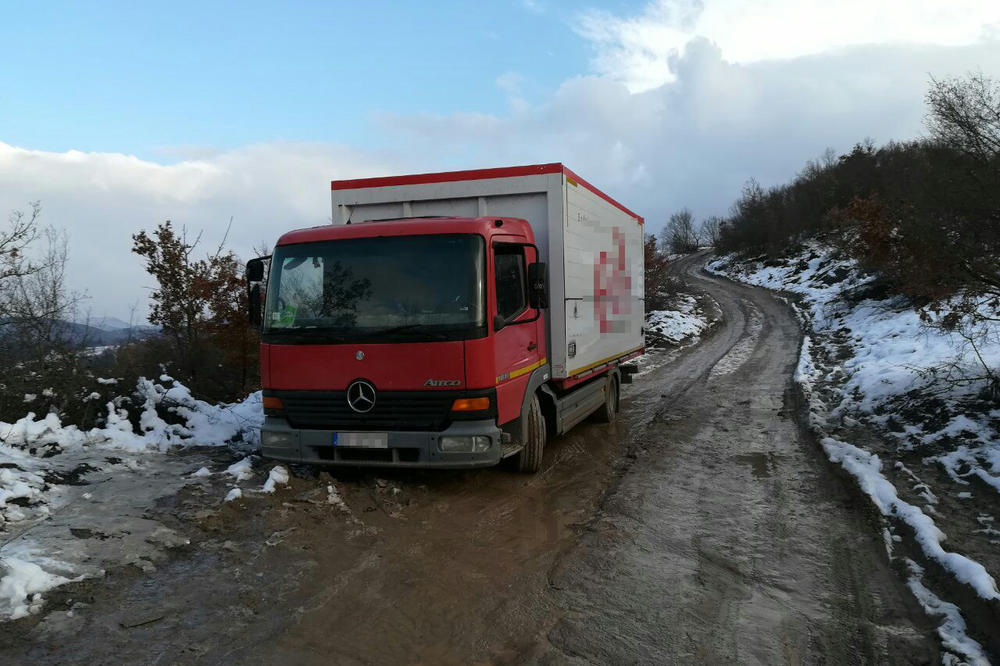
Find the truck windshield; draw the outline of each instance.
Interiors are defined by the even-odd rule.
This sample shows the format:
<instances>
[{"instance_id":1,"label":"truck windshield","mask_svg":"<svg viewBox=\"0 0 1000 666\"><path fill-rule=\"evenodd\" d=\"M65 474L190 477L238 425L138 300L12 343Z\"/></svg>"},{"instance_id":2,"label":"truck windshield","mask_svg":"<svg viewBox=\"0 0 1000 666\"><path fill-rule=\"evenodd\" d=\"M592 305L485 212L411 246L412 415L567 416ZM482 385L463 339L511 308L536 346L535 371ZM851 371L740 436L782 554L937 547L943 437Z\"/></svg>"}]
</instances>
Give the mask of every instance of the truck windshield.
<instances>
[{"instance_id":1,"label":"truck windshield","mask_svg":"<svg viewBox=\"0 0 1000 666\"><path fill-rule=\"evenodd\" d=\"M349 342L436 339L463 339L485 335L484 242L480 236L467 234L359 238L281 246L275 249L265 301L264 336L271 338L304 338L317 342Z\"/></svg>"}]
</instances>

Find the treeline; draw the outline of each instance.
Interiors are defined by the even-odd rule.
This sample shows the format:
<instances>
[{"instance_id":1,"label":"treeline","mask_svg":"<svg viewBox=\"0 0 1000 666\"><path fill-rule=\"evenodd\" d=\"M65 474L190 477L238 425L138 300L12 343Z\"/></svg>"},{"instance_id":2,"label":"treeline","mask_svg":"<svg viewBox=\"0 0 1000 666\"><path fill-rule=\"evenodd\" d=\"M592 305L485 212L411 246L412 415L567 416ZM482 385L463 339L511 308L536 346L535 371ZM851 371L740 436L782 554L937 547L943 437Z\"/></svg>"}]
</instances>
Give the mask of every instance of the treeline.
<instances>
[{"instance_id":1,"label":"treeline","mask_svg":"<svg viewBox=\"0 0 1000 666\"><path fill-rule=\"evenodd\" d=\"M259 387L258 333L247 324L243 262L222 243L214 251L199 255L198 239L191 240L168 221L152 230L133 234L133 253L142 261L154 284L148 321L158 329L113 346L100 347L86 337L87 322L79 316L86 296L71 289L67 281L68 242L65 234L42 224L40 203L32 203L29 211L13 211L6 227L0 230L0 421L13 422L31 411L38 419L54 412L62 421L86 428L104 424L109 400L132 416L135 428L142 430L137 418L146 397L132 394L140 377L157 380L165 374L187 385L195 397L214 403L236 401ZM162 415L170 420L169 405L163 405Z\"/></svg>"},{"instance_id":2,"label":"treeline","mask_svg":"<svg viewBox=\"0 0 1000 666\"><path fill-rule=\"evenodd\" d=\"M838 156L829 151L821 160L809 163L791 183L766 189L751 180L718 228L714 244L719 251L779 255L805 237L824 233L867 268L878 274L889 288L913 298L919 306L931 305L961 294L970 312L987 306L1000 313L1000 85L980 72L958 79L932 80L926 95L928 138L876 147L870 139L856 145L849 153Z\"/></svg>"}]
</instances>

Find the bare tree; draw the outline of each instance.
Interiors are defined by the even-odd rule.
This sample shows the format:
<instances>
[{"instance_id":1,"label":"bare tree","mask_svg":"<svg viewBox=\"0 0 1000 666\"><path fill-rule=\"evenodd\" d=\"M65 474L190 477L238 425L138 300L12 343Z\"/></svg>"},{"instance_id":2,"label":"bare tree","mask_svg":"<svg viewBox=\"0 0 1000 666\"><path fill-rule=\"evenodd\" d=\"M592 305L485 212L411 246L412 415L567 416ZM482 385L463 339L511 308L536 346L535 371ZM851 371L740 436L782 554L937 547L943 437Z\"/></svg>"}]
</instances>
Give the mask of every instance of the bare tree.
<instances>
[{"instance_id":1,"label":"bare tree","mask_svg":"<svg viewBox=\"0 0 1000 666\"><path fill-rule=\"evenodd\" d=\"M928 109L927 124L933 138L939 142L970 156L984 164L992 163L1000 154L1000 85L979 71L964 78L932 79L926 98Z\"/></svg>"},{"instance_id":2,"label":"bare tree","mask_svg":"<svg viewBox=\"0 0 1000 666\"><path fill-rule=\"evenodd\" d=\"M65 232L49 227L42 229L41 235L45 242L45 248L30 271L16 278L16 287L9 292L7 301L8 315L12 320L32 329L36 337L51 342L64 328L62 324L73 319L82 295L69 289L66 279L66 267L68 260L68 239Z\"/></svg>"},{"instance_id":3,"label":"bare tree","mask_svg":"<svg viewBox=\"0 0 1000 666\"><path fill-rule=\"evenodd\" d=\"M53 410L62 413L78 389L82 346L79 330L72 322L82 295L70 289L67 283L68 240L65 232L39 225L41 206L33 201L29 214L17 210L10 215L8 228L0 232L0 375L4 376L0 389L0 416L23 416L26 397L33 396L27 408L38 413ZM34 246L41 242L40 251Z\"/></svg>"},{"instance_id":4,"label":"bare tree","mask_svg":"<svg viewBox=\"0 0 1000 666\"><path fill-rule=\"evenodd\" d=\"M689 209L684 208L671 215L664 229L661 233L660 245L670 248L671 253L680 254L688 253L698 250L698 240L694 225L694 217Z\"/></svg>"},{"instance_id":5,"label":"bare tree","mask_svg":"<svg viewBox=\"0 0 1000 666\"><path fill-rule=\"evenodd\" d=\"M30 328L35 338L50 340L52 332L58 327L56 323L73 315L82 295L69 289L66 282L66 267L68 259L68 240L65 232L51 227L40 228L39 223L41 208L38 202L32 202L30 214L26 215L21 211L11 213L8 229L0 232L0 325ZM45 242L41 253L35 253L33 245L40 240Z\"/></svg>"},{"instance_id":6,"label":"bare tree","mask_svg":"<svg viewBox=\"0 0 1000 666\"><path fill-rule=\"evenodd\" d=\"M0 231L0 325L9 325L12 321L12 312L16 309L15 304L18 297L18 283L38 270L39 266L29 261L28 250L38 236L38 219L41 211L40 202L31 202L31 212L27 215L22 211L13 211L10 215L7 229Z\"/></svg>"},{"instance_id":7,"label":"bare tree","mask_svg":"<svg viewBox=\"0 0 1000 666\"><path fill-rule=\"evenodd\" d=\"M706 244L714 248L717 247L723 222L723 219L717 216L712 216L707 218L702 222L700 232L701 240Z\"/></svg>"}]
</instances>

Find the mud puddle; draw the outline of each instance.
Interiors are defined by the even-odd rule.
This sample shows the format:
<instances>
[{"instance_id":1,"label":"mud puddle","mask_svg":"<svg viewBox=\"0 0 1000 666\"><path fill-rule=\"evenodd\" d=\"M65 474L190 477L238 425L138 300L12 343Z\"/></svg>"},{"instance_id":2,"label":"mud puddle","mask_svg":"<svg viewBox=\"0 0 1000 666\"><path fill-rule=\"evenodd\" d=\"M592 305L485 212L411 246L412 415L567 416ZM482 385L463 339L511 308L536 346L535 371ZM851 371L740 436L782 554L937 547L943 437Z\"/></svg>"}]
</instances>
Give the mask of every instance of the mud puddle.
<instances>
[{"instance_id":1,"label":"mud puddle","mask_svg":"<svg viewBox=\"0 0 1000 666\"><path fill-rule=\"evenodd\" d=\"M272 663L284 659L297 663L327 663L499 660L515 655L521 642L530 641L555 609L545 595L547 570L590 518L601 495L616 473L615 461L629 426L624 420L611 426L585 424L550 445L542 472L534 476L520 475L506 468L453 472L325 470L293 466L291 483L271 495L251 492L232 502L222 501L231 480L218 473L228 462L189 458L166 465L179 481L157 500L147 493L136 505L136 515L114 526L81 515L60 525L54 553L85 546L97 569L99 549L115 547L119 565L47 593L45 612L1 625L0 661L7 663ZM261 486L273 464L258 460L248 488ZM208 479L191 479L189 474L205 462L217 473ZM101 501L142 496L135 487ZM154 533L171 539L157 542Z\"/></svg>"}]
</instances>

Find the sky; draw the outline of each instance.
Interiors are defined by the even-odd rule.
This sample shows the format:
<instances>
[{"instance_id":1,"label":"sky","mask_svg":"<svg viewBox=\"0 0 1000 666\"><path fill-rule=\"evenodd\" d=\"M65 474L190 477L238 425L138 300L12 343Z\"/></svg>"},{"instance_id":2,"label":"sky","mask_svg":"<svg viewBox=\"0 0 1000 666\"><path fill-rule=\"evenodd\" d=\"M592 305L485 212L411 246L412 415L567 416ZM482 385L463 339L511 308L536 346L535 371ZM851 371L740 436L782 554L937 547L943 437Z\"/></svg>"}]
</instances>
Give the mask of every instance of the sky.
<instances>
[{"instance_id":1,"label":"sky","mask_svg":"<svg viewBox=\"0 0 1000 666\"><path fill-rule=\"evenodd\" d=\"M0 0L0 211L22 210L40 200L45 223L66 231L70 240L70 282L88 295L84 308L93 316L144 317L151 283L131 249L131 234L168 219L202 237L206 252L218 243L232 219L229 243L243 257L292 228L328 223L330 179L561 161L647 218L648 230L657 231L670 213L686 206L698 216L724 215L748 178L766 185L782 183L829 148L842 153L869 136L879 143L922 136L928 80L979 70L1000 78L1000 3L993 0L636 0L627 2L532 0L468 2L77 2Z\"/></svg>"}]
</instances>

